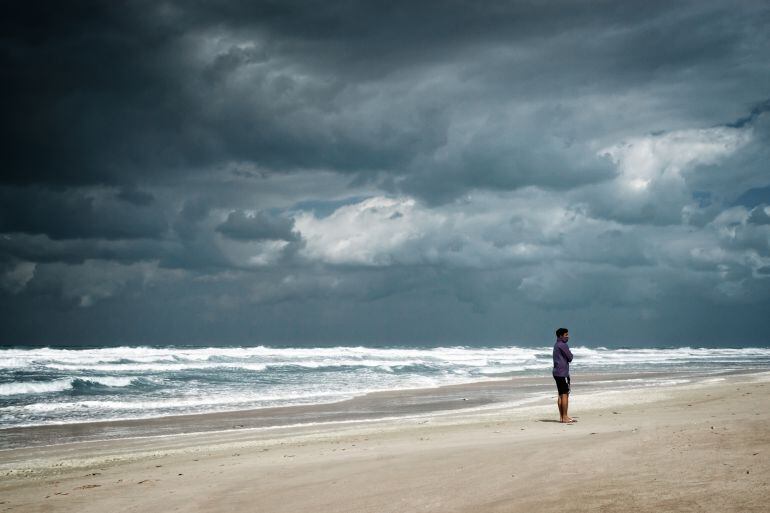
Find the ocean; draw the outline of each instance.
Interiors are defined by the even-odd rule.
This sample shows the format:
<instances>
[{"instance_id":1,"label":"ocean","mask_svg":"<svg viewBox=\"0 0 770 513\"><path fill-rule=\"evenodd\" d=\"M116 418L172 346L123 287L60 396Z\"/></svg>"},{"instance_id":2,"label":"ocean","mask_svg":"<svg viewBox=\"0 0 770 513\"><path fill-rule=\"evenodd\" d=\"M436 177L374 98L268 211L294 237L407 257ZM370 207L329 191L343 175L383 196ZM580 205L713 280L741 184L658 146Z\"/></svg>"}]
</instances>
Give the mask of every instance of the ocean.
<instances>
[{"instance_id":1,"label":"ocean","mask_svg":"<svg viewBox=\"0 0 770 513\"><path fill-rule=\"evenodd\" d=\"M341 347L287 348L257 346L253 347L114 347L79 349L37 348L0 349L0 438L4 429L134 419L148 419L184 415L338 403L374 392L422 389L520 377L548 377L551 369L551 347L443 347L403 348ZM736 371L770 370L770 348L719 348L614 349L574 347L573 375L620 376L613 386L653 386L671 383L672 375L681 380Z\"/></svg>"}]
</instances>

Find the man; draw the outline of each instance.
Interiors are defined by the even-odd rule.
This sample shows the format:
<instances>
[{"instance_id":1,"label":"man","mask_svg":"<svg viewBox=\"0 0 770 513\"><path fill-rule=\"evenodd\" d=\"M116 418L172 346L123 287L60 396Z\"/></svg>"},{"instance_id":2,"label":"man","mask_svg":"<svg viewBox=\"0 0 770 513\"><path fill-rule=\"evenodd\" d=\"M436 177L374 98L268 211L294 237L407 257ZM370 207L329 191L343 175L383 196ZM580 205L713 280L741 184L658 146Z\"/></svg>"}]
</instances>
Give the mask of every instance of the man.
<instances>
[{"instance_id":1,"label":"man","mask_svg":"<svg viewBox=\"0 0 770 513\"><path fill-rule=\"evenodd\" d=\"M570 381L569 364L572 360L573 356L568 346L569 334L567 328L559 328L556 332L557 339L553 349L553 376L557 386L558 396L557 404L559 411L561 423L571 424L577 421L568 416L568 402L570 390Z\"/></svg>"}]
</instances>

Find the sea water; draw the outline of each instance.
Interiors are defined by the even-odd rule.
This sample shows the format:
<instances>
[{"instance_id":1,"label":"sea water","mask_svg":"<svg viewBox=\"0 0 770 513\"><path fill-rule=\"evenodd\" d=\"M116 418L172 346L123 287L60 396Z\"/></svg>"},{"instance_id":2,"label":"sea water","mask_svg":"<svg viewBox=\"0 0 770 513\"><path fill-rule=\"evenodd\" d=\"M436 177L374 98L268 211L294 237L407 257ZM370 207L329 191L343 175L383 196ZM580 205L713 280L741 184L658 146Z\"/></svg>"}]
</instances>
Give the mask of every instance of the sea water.
<instances>
[{"instance_id":1,"label":"sea water","mask_svg":"<svg viewBox=\"0 0 770 513\"><path fill-rule=\"evenodd\" d=\"M282 406L334 403L372 392L434 387L521 376L549 376L552 364L550 347L474 347L390 348L351 347L288 348L258 346L254 347L112 347L83 349L31 348L0 349L0 429L28 426L160 417L175 415L243 410ZM718 373L736 370L770 370L770 348L716 349L694 348L644 349L619 349L574 347L573 373L627 375L630 381L642 373ZM644 379L647 384L656 385L655 379Z\"/></svg>"}]
</instances>

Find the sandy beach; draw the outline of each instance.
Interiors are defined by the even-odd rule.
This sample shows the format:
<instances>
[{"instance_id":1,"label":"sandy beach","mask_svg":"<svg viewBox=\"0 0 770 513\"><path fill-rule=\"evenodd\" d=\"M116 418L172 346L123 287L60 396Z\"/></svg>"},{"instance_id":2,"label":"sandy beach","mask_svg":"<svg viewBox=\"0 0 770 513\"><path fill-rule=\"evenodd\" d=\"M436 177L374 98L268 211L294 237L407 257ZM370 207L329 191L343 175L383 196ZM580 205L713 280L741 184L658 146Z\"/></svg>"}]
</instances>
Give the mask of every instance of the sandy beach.
<instances>
[{"instance_id":1,"label":"sandy beach","mask_svg":"<svg viewBox=\"0 0 770 513\"><path fill-rule=\"evenodd\" d=\"M503 403L481 404L468 408L418 414L396 420L366 419L307 426L243 429L62 444L0 451L0 511L35 512L145 511L376 512L428 511L432 512L697 511L729 512L768 511L770 452L770 373L737 374L685 384L620 390L600 389L581 392L579 385L574 389L569 412L580 421L570 426L557 423L556 405L550 401L512 407Z\"/></svg>"}]
</instances>

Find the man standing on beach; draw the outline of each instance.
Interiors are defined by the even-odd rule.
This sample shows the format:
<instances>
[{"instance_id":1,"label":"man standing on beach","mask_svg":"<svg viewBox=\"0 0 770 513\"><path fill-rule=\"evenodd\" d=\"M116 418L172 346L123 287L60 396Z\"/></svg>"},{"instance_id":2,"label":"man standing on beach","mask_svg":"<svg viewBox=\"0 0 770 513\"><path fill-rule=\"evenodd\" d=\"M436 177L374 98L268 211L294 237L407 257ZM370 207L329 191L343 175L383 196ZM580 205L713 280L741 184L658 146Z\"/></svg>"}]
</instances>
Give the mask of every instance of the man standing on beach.
<instances>
[{"instance_id":1,"label":"man standing on beach","mask_svg":"<svg viewBox=\"0 0 770 513\"><path fill-rule=\"evenodd\" d=\"M570 381L569 364L572 360L573 356L568 346L569 334L567 328L559 328L556 332L557 339L553 349L553 376L557 386L558 396L557 404L560 416L560 422L570 424L576 421L568 416L568 402L570 390Z\"/></svg>"}]
</instances>

